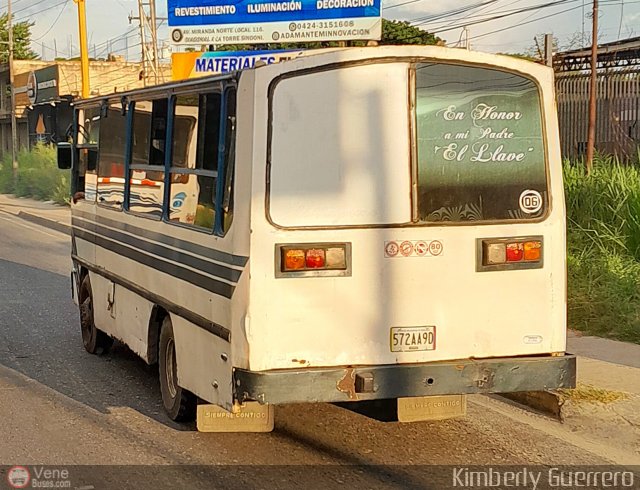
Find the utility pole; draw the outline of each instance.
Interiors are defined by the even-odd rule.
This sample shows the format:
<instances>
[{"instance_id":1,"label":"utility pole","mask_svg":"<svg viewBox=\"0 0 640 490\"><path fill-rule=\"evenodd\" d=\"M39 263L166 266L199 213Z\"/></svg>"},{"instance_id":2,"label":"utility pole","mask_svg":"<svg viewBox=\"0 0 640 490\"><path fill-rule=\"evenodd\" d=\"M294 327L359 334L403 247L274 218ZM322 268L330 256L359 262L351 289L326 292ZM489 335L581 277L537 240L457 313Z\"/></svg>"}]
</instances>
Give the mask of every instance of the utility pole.
<instances>
[{"instance_id":1,"label":"utility pole","mask_svg":"<svg viewBox=\"0 0 640 490\"><path fill-rule=\"evenodd\" d=\"M591 80L590 89L589 112L589 120L587 146L586 165L586 172L588 176L592 172L595 148L597 117L597 74L598 52L598 0L593 0L593 20L591 66Z\"/></svg>"},{"instance_id":2,"label":"utility pole","mask_svg":"<svg viewBox=\"0 0 640 490\"><path fill-rule=\"evenodd\" d=\"M11 107L11 123L12 145L12 168L14 181L16 181L18 176L18 159L17 161L18 147L17 124L16 116L14 68L14 50L12 8L12 0L8 0L8 9L7 13L8 17L8 35L9 51L8 56L11 93L10 101Z\"/></svg>"},{"instance_id":3,"label":"utility pole","mask_svg":"<svg viewBox=\"0 0 640 490\"><path fill-rule=\"evenodd\" d=\"M85 0L73 0L78 6L78 13L79 35L81 60L82 82L82 98L85 99L90 97L90 89L89 66L87 34Z\"/></svg>"},{"instance_id":4,"label":"utility pole","mask_svg":"<svg viewBox=\"0 0 640 490\"><path fill-rule=\"evenodd\" d=\"M141 46L142 56L141 60L142 70L141 77L145 86L149 84L158 84L164 81L160 66L157 30L159 20L156 14L156 9L155 0L138 0L138 16L134 17L132 13L129 17L129 23L135 20L139 21Z\"/></svg>"},{"instance_id":5,"label":"utility pole","mask_svg":"<svg viewBox=\"0 0 640 490\"><path fill-rule=\"evenodd\" d=\"M463 29L463 35L462 33L463 39L463 45L464 49L469 50L471 49L471 37L469 29L465 26Z\"/></svg>"}]
</instances>

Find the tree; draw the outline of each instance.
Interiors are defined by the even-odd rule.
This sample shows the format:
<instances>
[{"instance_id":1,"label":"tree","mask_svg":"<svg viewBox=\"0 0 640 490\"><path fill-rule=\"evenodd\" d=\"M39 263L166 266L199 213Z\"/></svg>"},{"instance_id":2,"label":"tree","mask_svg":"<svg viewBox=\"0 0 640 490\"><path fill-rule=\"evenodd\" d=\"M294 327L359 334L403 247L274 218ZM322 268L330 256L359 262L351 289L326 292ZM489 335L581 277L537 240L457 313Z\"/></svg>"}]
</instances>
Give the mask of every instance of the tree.
<instances>
[{"instance_id":1,"label":"tree","mask_svg":"<svg viewBox=\"0 0 640 490\"><path fill-rule=\"evenodd\" d=\"M379 45L404 45L408 44L417 45L445 45L444 41L440 38L430 33L412 25L406 21L387 20L382 18L382 38ZM265 45L228 45L220 47L220 51L232 51L265 49L275 50L284 49L313 49L333 47L339 47L341 43L330 41L332 42L285 43L272 43ZM367 41L349 41L347 45L354 46L367 46Z\"/></svg>"},{"instance_id":2,"label":"tree","mask_svg":"<svg viewBox=\"0 0 640 490\"><path fill-rule=\"evenodd\" d=\"M583 33L579 30L568 36L564 42L553 36L553 44L552 48L554 55L561 52L571 50L589 47L591 43L590 37L590 33ZM539 34L534 37L533 42L524 52L518 53L500 53L537 62L544 63L544 34Z\"/></svg>"},{"instance_id":3,"label":"tree","mask_svg":"<svg viewBox=\"0 0 640 490\"><path fill-rule=\"evenodd\" d=\"M382 39L379 44L386 45L404 45L408 44L421 45L444 45L444 41L440 38L430 33L412 25L406 21L399 21L383 19L382 28Z\"/></svg>"},{"instance_id":4,"label":"tree","mask_svg":"<svg viewBox=\"0 0 640 490\"><path fill-rule=\"evenodd\" d=\"M20 60L30 60L37 59L38 55L30 48L31 38L31 29L35 24L28 21L15 23L13 27L14 49L14 58ZM9 48L8 45L8 17L7 13L0 15L0 62L5 63L8 61Z\"/></svg>"}]
</instances>

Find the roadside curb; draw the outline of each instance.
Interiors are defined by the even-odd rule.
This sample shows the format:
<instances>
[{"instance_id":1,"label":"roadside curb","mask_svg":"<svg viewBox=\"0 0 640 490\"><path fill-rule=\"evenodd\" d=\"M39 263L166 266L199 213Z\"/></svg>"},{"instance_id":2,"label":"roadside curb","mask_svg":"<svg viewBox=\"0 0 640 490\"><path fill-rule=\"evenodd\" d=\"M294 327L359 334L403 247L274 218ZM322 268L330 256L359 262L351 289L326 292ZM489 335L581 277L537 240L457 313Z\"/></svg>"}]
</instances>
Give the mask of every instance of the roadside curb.
<instances>
[{"instance_id":1,"label":"roadside curb","mask_svg":"<svg viewBox=\"0 0 640 490\"><path fill-rule=\"evenodd\" d=\"M71 226L62 222L47 218L22 211L18 212L18 217L27 221L43 226L50 228L65 234L70 235L71 233Z\"/></svg>"}]
</instances>

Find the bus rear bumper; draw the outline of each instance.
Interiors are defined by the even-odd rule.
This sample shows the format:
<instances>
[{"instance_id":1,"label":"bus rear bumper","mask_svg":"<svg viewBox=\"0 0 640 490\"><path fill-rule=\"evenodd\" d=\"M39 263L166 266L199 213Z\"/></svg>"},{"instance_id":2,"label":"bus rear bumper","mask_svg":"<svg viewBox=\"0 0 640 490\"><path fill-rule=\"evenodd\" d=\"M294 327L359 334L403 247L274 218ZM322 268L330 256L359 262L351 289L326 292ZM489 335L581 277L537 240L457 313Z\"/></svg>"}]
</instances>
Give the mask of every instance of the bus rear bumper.
<instances>
[{"instance_id":1,"label":"bus rear bumper","mask_svg":"<svg viewBox=\"0 0 640 490\"><path fill-rule=\"evenodd\" d=\"M241 403L252 400L264 404L275 404L317 402L348 402L383 399L459 394L481 394L535 391L576 387L576 359L574 355L567 354L560 356L544 356L464 360L417 364L298 369L257 372L238 369L234 370L235 399Z\"/></svg>"}]
</instances>

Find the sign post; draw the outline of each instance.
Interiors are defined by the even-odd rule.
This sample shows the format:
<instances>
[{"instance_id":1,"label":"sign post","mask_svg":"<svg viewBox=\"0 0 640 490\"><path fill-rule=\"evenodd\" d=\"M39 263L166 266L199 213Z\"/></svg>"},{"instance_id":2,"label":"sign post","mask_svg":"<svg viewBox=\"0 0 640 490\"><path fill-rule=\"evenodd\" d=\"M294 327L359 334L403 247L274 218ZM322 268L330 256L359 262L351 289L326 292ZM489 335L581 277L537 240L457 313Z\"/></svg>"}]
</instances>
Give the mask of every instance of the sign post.
<instances>
[{"instance_id":1,"label":"sign post","mask_svg":"<svg viewBox=\"0 0 640 490\"><path fill-rule=\"evenodd\" d=\"M78 6L79 37L80 41L81 69L82 73L82 98L85 99L90 97L90 84L89 71L88 48L87 38L86 17L85 0L73 0Z\"/></svg>"},{"instance_id":2,"label":"sign post","mask_svg":"<svg viewBox=\"0 0 640 490\"><path fill-rule=\"evenodd\" d=\"M259 0L168 0L168 20L171 31L171 40L176 45L206 45L284 43L360 40L365 41L381 39L382 24L381 13L381 0L275 0L268 2Z\"/></svg>"}]
</instances>

